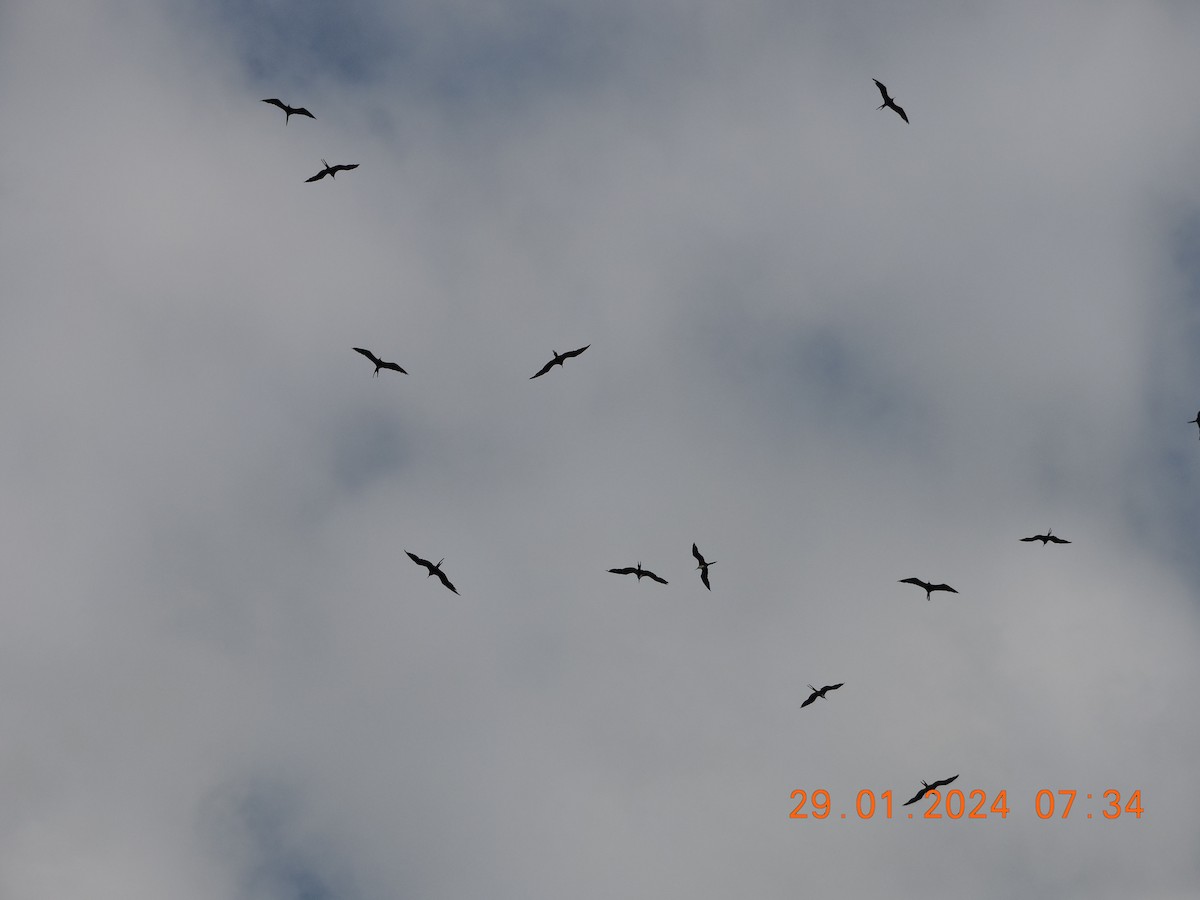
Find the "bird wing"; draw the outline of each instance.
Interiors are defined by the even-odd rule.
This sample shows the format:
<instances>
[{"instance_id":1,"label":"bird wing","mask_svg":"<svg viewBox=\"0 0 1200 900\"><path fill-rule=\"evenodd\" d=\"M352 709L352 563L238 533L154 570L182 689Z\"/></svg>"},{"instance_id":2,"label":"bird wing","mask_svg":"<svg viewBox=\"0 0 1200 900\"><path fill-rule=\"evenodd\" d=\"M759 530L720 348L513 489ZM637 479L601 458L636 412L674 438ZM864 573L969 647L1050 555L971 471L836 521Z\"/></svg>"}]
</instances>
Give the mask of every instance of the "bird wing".
<instances>
[{"instance_id":1,"label":"bird wing","mask_svg":"<svg viewBox=\"0 0 1200 900\"><path fill-rule=\"evenodd\" d=\"M929 789L928 787L924 787L915 795L909 800L904 803L905 806L915 803L925 796Z\"/></svg>"},{"instance_id":2,"label":"bird wing","mask_svg":"<svg viewBox=\"0 0 1200 900\"><path fill-rule=\"evenodd\" d=\"M698 550L697 544L693 542L692 549L692 554L701 567L705 565L705 561L703 556Z\"/></svg>"},{"instance_id":3,"label":"bird wing","mask_svg":"<svg viewBox=\"0 0 1200 900\"><path fill-rule=\"evenodd\" d=\"M1035 541L1041 538L1038 536L1033 536L1029 537L1023 538L1019 541L1026 542L1030 542Z\"/></svg>"},{"instance_id":4,"label":"bird wing","mask_svg":"<svg viewBox=\"0 0 1200 900\"><path fill-rule=\"evenodd\" d=\"M408 373L397 364L393 362L381 362L379 364L381 368L391 369L404 374Z\"/></svg>"},{"instance_id":5,"label":"bird wing","mask_svg":"<svg viewBox=\"0 0 1200 900\"><path fill-rule=\"evenodd\" d=\"M585 351L591 345L587 345L583 347L576 350L564 352L561 357L567 358L574 357L579 355Z\"/></svg>"},{"instance_id":6,"label":"bird wing","mask_svg":"<svg viewBox=\"0 0 1200 900\"><path fill-rule=\"evenodd\" d=\"M544 365L535 375L530 377L531 380L545 374L556 364L556 360L551 360Z\"/></svg>"},{"instance_id":7,"label":"bird wing","mask_svg":"<svg viewBox=\"0 0 1200 900\"><path fill-rule=\"evenodd\" d=\"M282 101L277 98L269 98L262 101L276 106L281 109L287 112L289 108Z\"/></svg>"},{"instance_id":8,"label":"bird wing","mask_svg":"<svg viewBox=\"0 0 1200 900\"><path fill-rule=\"evenodd\" d=\"M932 782L929 786L930 790L949 784L956 780L960 776L956 775L949 778Z\"/></svg>"},{"instance_id":9,"label":"bird wing","mask_svg":"<svg viewBox=\"0 0 1200 900\"><path fill-rule=\"evenodd\" d=\"M337 171L350 170L357 168L360 164L341 164L330 167L330 171L336 173Z\"/></svg>"},{"instance_id":10,"label":"bird wing","mask_svg":"<svg viewBox=\"0 0 1200 900\"><path fill-rule=\"evenodd\" d=\"M818 696L818 692L814 691L801 705L801 709L813 703Z\"/></svg>"},{"instance_id":11,"label":"bird wing","mask_svg":"<svg viewBox=\"0 0 1200 900\"><path fill-rule=\"evenodd\" d=\"M625 567L623 568L619 568L609 569L608 572L618 574L633 574L638 570L633 567Z\"/></svg>"},{"instance_id":12,"label":"bird wing","mask_svg":"<svg viewBox=\"0 0 1200 900\"><path fill-rule=\"evenodd\" d=\"M306 183L309 182L313 182L321 179L329 173L330 169L326 169L309 178L305 179Z\"/></svg>"},{"instance_id":13,"label":"bird wing","mask_svg":"<svg viewBox=\"0 0 1200 900\"><path fill-rule=\"evenodd\" d=\"M315 116L309 111L305 108L296 108L291 110L291 114L302 115L315 119Z\"/></svg>"},{"instance_id":14,"label":"bird wing","mask_svg":"<svg viewBox=\"0 0 1200 900\"><path fill-rule=\"evenodd\" d=\"M668 581L647 570L643 569L642 572L643 575L650 578L655 581L667 585Z\"/></svg>"},{"instance_id":15,"label":"bird wing","mask_svg":"<svg viewBox=\"0 0 1200 900\"><path fill-rule=\"evenodd\" d=\"M1050 535L1049 540L1054 543L1067 544L1071 543L1071 541L1056 536Z\"/></svg>"},{"instance_id":16,"label":"bird wing","mask_svg":"<svg viewBox=\"0 0 1200 900\"><path fill-rule=\"evenodd\" d=\"M923 588L928 589L929 587L927 583L918 578L913 577L911 578L901 579L898 583L908 583L916 585Z\"/></svg>"},{"instance_id":17,"label":"bird wing","mask_svg":"<svg viewBox=\"0 0 1200 900\"><path fill-rule=\"evenodd\" d=\"M701 578L702 582L706 588L711 591L711 586L709 581L709 577L708 573L707 568L701 569Z\"/></svg>"},{"instance_id":18,"label":"bird wing","mask_svg":"<svg viewBox=\"0 0 1200 900\"><path fill-rule=\"evenodd\" d=\"M891 108L895 110L907 124L909 120L903 108L897 105L893 102L890 103Z\"/></svg>"},{"instance_id":19,"label":"bird wing","mask_svg":"<svg viewBox=\"0 0 1200 900\"><path fill-rule=\"evenodd\" d=\"M877 79L872 79L877 86L885 103L889 101L890 98L887 93L886 87Z\"/></svg>"},{"instance_id":20,"label":"bird wing","mask_svg":"<svg viewBox=\"0 0 1200 900\"><path fill-rule=\"evenodd\" d=\"M353 349L366 357L377 365L382 365L381 361L369 350L362 348L354 347Z\"/></svg>"},{"instance_id":21,"label":"bird wing","mask_svg":"<svg viewBox=\"0 0 1200 900\"><path fill-rule=\"evenodd\" d=\"M834 690L840 688L845 683L839 683L837 684L824 686L822 689L824 691Z\"/></svg>"},{"instance_id":22,"label":"bird wing","mask_svg":"<svg viewBox=\"0 0 1200 900\"><path fill-rule=\"evenodd\" d=\"M434 568L433 571L439 578L443 585L453 592L457 594L457 590L444 573L439 569Z\"/></svg>"},{"instance_id":23,"label":"bird wing","mask_svg":"<svg viewBox=\"0 0 1200 900\"><path fill-rule=\"evenodd\" d=\"M405 551L408 556L417 564L427 568L432 571L433 567L432 563L427 560L423 559L409 551Z\"/></svg>"},{"instance_id":24,"label":"bird wing","mask_svg":"<svg viewBox=\"0 0 1200 900\"><path fill-rule=\"evenodd\" d=\"M935 585L930 585L928 588L929 591L946 591L954 593L959 593L953 588L946 584L937 584Z\"/></svg>"}]
</instances>

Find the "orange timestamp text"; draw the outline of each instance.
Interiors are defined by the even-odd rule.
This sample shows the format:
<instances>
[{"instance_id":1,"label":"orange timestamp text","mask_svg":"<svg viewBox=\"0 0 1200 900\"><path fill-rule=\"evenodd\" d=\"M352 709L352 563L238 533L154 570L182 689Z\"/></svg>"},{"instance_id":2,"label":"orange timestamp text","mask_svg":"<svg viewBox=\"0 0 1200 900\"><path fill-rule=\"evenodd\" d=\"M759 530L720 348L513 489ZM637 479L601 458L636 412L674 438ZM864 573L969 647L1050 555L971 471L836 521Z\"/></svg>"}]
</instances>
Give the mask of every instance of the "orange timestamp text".
<instances>
[{"instance_id":1,"label":"orange timestamp text","mask_svg":"<svg viewBox=\"0 0 1200 900\"><path fill-rule=\"evenodd\" d=\"M1006 818L1011 811L1007 791L1003 789L993 794L990 802L988 793L978 789L967 792L957 789L942 792L936 789L929 790L923 799L928 802L923 811L895 812L893 808L893 792L889 789L878 794L868 789L858 791L851 811L836 814L830 791L818 788L810 793L801 788L791 792L791 800L796 802L788 817L794 819L856 818L861 819L883 818L966 819ZM1057 790L1041 789L1036 794L1031 805L1038 818L1045 820L1054 818L1092 819L1094 813L1100 818L1112 820L1125 816L1140 819L1144 811L1140 789L1132 791L1126 798L1116 789L1102 790L1097 798L1091 793L1068 789Z\"/></svg>"}]
</instances>

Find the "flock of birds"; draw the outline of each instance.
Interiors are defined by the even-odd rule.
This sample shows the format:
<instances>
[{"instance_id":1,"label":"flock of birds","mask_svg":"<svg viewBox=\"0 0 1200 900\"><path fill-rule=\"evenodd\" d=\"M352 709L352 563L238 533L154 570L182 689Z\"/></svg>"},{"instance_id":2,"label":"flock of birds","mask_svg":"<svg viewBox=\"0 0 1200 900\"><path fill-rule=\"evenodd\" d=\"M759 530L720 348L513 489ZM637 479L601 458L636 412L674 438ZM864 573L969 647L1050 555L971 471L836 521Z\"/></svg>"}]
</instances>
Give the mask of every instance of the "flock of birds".
<instances>
[{"instance_id":1,"label":"flock of birds","mask_svg":"<svg viewBox=\"0 0 1200 900\"><path fill-rule=\"evenodd\" d=\"M445 588L458 595L456 588L441 568L444 558L436 564L406 550L407 556L416 564L427 570L427 577L436 575ZM612 574L635 576L639 583L644 577L664 585L669 581L645 568L639 560L636 565L607 569ZM536 379L546 374L556 365L561 367L567 359L577 357L589 349L590 344L561 354L552 350L552 357L529 380ZM373 377L377 377L382 369L408 374L398 363L383 360L367 348L353 347L354 351L366 357L374 366ZM945 583L932 583L916 577L900 579L899 583L912 584L924 590L929 601L933 592L959 593L956 589ZM873 80L884 102L876 109L890 108L908 124L909 119L904 109L897 104L885 85L877 79ZM711 591L709 569L716 561L707 561L694 542L691 550L704 587ZM322 158L323 169L305 181L319 181L328 175L331 179L340 171L358 169L359 163L332 165ZM263 100L285 112L285 125L296 115L316 119L307 108L290 106L276 98ZM958 778L957 774L948 778L931 782L922 781L922 787L905 805L915 804L931 791L951 783ZM828 692L843 687L844 682L817 687L808 684L811 694L801 703L800 708L808 707L819 698L825 700ZM1052 534L1049 528L1044 533L1018 539L1023 542L1042 541L1043 547L1050 543L1067 545L1070 541ZM1188 421L1200 428L1200 410L1195 419Z\"/></svg>"}]
</instances>

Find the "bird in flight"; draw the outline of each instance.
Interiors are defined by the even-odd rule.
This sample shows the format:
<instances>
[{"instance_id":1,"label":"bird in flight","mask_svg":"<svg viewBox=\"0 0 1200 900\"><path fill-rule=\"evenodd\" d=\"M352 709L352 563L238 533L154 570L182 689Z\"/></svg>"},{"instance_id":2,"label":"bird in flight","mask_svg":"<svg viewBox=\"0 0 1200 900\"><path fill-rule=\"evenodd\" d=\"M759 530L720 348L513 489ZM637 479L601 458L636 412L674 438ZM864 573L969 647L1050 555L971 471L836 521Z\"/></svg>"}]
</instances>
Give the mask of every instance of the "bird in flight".
<instances>
[{"instance_id":1,"label":"bird in flight","mask_svg":"<svg viewBox=\"0 0 1200 900\"><path fill-rule=\"evenodd\" d=\"M565 359L578 356L591 346L587 345L576 350L566 352L558 355L557 351L552 351L553 355L553 359L545 364L536 374L530 377L530 380L537 378L545 374L555 365L562 366Z\"/></svg>"},{"instance_id":2,"label":"bird in flight","mask_svg":"<svg viewBox=\"0 0 1200 900\"><path fill-rule=\"evenodd\" d=\"M1046 533L1019 539L1023 542L1030 542L1040 540L1044 546L1049 542L1060 544L1069 544L1071 541L1052 535L1051 529L1047 529Z\"/></svg>"},{"instance_id":3,"label":"bird in flight","mask_svg":"<svg viewBox=\"0 0 1200 900\"><path fill-rule=\"evenodd\" d=\"M840 688L845 683L840 683L832 685L827 685L818 690L811 684L807 685L813 693L801 704L801 708L808 706L818 698L826 699L826 692Z\"/></svg>"},{"instance_id":4,"label":"bird in flight","mask_svg":"<svg viewBox=\"0 0 1200 900\"><path fill-rule=\"evenodd\" d=\"M701 580L705 587L711 591L708 572L710 566L716 564L717 561L707 562L699 551L696 544L692 544L692 554L698 563L697 567L701 572Z\"/></svg>"},{"instance_id":5,"label":"bird in flight","mask_svg":"<svg viewBox=\"0 0 1200 900\"><path fill-rule=\"evenodd\" d=\"M956 780L958 775L942 780L939 780L929 783L922 781L923 787L917 794L902 805L910 805L922 799L928 792L937 788L948 784Z\"/></svg>"},{"instance_id":6,"label":"bird in flight","mask_svg":"<svg viewBox=\"0 0 1200 900\"><path fill-rule=\"evenodd\" d=\"M285 120L285 125L287 124L292 114L300 115L315 119L315 116L305 108L291 107L276 98L270 98L262 101L278 107L286 113Z\"/></svg>"},{"instance_id":7,"label":"bird in flight","mask_svg":"<svg viewBox=\"0 0 1200 900\"><path fill-rule=\"evenodd\" d=\"M1198 411L1196 419L1190 420L1188 424L1197 424L1200 429L1200 411Z\"/></svg>"},{"instance_id":8,"label":"bird in flight","mask_svg":"<svg viewBox=\"0 0 1200 900\"><path fill-rule=\"evenodd\" d=\"M427 578L431 575L437 575L444 586L453 592L457 594L457 590L447 577L440 567L444 559L440 560L436 565L427 560L423 559L408 551L404 552L417 564L428 570Z\"/></svg>"},{"instance_id":9,"label":"bird in flight","mask_svg":"<svg viewBox=\"0 0 1200 900\"><path fill-rule=\"evenodd\" d=\"M325 168L313 176L304 181L311 182L317 181L328 175L331 177L335 177L337 171L350 170L357 168L360 164L342 164L330 166L325 159L321 159Z\"/></svg>"},{"instance_id":10,"label":"bird in flight","mask_svg":"<svg viewBox=\"0 0 1200 900\"><path fill-rule=\"evenodd\" d=\"M643 576L648 577L653 580L666 585L667 581L648 570L643 569L640 560L636 567L629 567L609 569L610 573L625 575L628 574L633 574L637 576L639 583Z\"/></svg>"},{"instance_id":11,"label":"bird in flight","mask_svg":"<svg viewBox=\"0 0 1200 900\"><path fill-rule=\"evenodd\" d=\"M396 363L384 361L377 357L370 351L366 349L355 347L354 350L368 358L371 362L375 364L375 370L372 377L378 377L380 368L390 369L406 375L408 373Z\"/></svg>"},{"instance_id":12,"label":"bird in flight","mask_svg":"<svg viewBox=\"0 0 1200 900\"><path fill-rule=\"evenodd\" d=\"M953 593L958 593L955 589L946 584L932 584L913 577L913 578L900 579L899 583L908 583L916 585L925 589L927 593L927 600L931 599L930 594L935 591L945 591Z\"/></svg>"},{"instance_id":13,"label":"bird in flight","mask_svg":"<svg viewBox=\"0 0 1200 900\"><path fill-rule=\"evenodd\" d=\"M894 102L894 99L888 95L886 87L877 79L873 79L879 90L884 101L877 109L881 109L888 107L895 111L906 123L910 122L904 110Z\"/></svg>"}]
</instances>

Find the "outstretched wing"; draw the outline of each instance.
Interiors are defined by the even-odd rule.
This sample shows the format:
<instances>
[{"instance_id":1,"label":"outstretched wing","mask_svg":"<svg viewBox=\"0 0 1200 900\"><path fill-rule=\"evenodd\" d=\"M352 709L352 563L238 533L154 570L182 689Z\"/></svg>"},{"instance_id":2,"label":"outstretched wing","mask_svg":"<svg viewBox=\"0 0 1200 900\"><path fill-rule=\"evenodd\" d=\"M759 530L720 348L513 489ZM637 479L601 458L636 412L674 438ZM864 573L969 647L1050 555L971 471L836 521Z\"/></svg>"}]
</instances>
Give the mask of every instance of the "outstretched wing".
<instances>
[{"instance_id":1,"label":"outstretched wing","mask_svg":"<svg viewBox=\"0 0 1200 900\"><path fill-rule=\"evenodd\" d=\"M877 79L873 79L873 80L880 92L883 99L886 104L890 99L888 95L886 87Z\"/></svg>"},{"instance_id":2,"label":"outstretched wing","mask_svg":"<svg viewBox=\"0 0 1200 900\"><path fill-rule=\"evenodd\" d=\"M929 586L919 578L913 577L911 578L901 579L898 583L908 583L916 585L924 589L929 589Z\"/></svg>"},{"instance_id":3,"label":"outstretched wing","mask_svg":"<svg viewBox=\"0 0 1200 900\"><path fill-rule=\"evenodd\" d=\"M707 568L703 568L700 575L702 582L706 588L711 591L711 586L709 581L709 577Z\"/></svg>"},{"instance_id":4,"label":"outstretched wing","mask_svg":"<svg viewBox=\"0 0 1200 900\"><path fill-rule=\"evenodd\" d=\"M903 108L899 106L893 102L887 104L899 114L902 119L908 124L909 120Z\"/></svg>"},{"instance_id":5,"label":"outstretched wing","mask_svg":"<svg viewBox=\"0 0 1200 900\"><path fill-rule=\"evenodd\" d=\"M834 690L840 688L845 683L839 683L837 684L824 686L822 689L824 691Z\"/></svg>"},{"instance_id":6,"label":"outstretched wing","mask_svg":"<svg viewBox=\"0 0 1200 900\"><path fill-rule=\"evenodd\" d=\"M1040 540L1040 536L1033 536L1020 539L1021 542L1030 542Z\"/></svg>"},{"instance_id":7,"label":"outstretched wing","mask_svg":"<svg viewBox=\"0 0 1200 900\"><path fill-rule=\"evenodd\" d=\"M700 566L705 566L705 559L698 550L697 544L693 542L692 549L692 554L697 561Z\"/></svg>"},{"instance_id":8,"label":"outstretched wing","mask_svg":"<svg viewBox=\"0 0 1200 900\"><path fill-rule=\"evenodd\" d=\"M369 350L362 348L355 347L354 350L363 355L376 365L383 365L379 359Z\"/></svg>"},{"instance_id":9,"label":"outstretched wing","mask_svg":"<svg viewBox=\"0 0 1200 900\"><path fill-rule=\"evenodd\" d=\"M305 179L306 183L309 182L314 182L323 178L329 173L330 169L324 169L315 175L309 178Z\"/></svg>"},{"instance_id":10,"label":"outstretched wing","mask_svg":"<svg viewBox=\"0 0 1200 900\"><path fill-rule=\"evenodd\" d=\"M433 567L432 563L427 560L423 559L409 551L405 551L408 556L417 564L426 568L432 571Z\"/></svg>"},{"instance_id":11,"label":"outstretched wing","mask_svg":"<svg viewBox=\"0 0 1200 900\"><path fill-rule=\"evenodd\" d=\"M591 346L587 345L583 347L572 351L563 352L562 357L567 358L575 357L579 355Z\"/></svg>"},{"instance_id":12,"label":"outstretched wing","mask_svg":"<svg viewBox=\"0 0 1200 900\"><path fill-rule=\"evenodd\" d=\"M302 115L311 118L315 119L315 116L309 111L305 108L294 108L290 110L291 114Z\"/></svg>"},{"instance_id":13,"label":"outstretched wing","mask_svg":"<svg viewBox=\"0 0 1200 900\"><path fill-rule=\"evenodd\" d=\"M659 583L667 585L668 581L647 570L643 569L642 572L643 575Z\"/></svg>"},{"instance_id":14,"label":"outstretched wing","mask_svg":"<svg viewBox=\"0 0 1200 900\"><path fill-rule=\"evenodd\" d=\"M957 773L956 775L946 779L933 781L929 786L929 789L932 790L951 783L959 777Z\"/></svg>"},{"instance_id":15,"label":"outstretched wing","mask_svg":"<svg viewBox=\"0 0 1200 900\"><path fill-rule=\"evenodd\" d=\"M457 594L457 590L444 573L439 569L433 569L433 573L437 575L444 586L453 592Z\"/></svg>"},{"instance_id":16,"label":"outstretched wing","mask_svg":"<svg viewBox=\"0 0 1200 900\"><path fill-rule=\"evenodd\" d=\"M529 378L531 380L545 374L556 364L557 360L552 360L548 362L534 375Z\"/></svg>"},{"instance_id":17,"label":"outstretched wing","mask_svg":"<svg viewBox=\"0 0 1200 900\"><path fill-rule=\"evenodd\" d=\"M930 788L926 787L920 790L917 794L903 804L906 806L915 803L924 797Z\"/></svg>"},{"instance_id":18,"label":"outstretched wing","mask_svg":"<svg viewBox=\"0 0 1200 900\"><path fill-rule=\"evenodd\" d=\"M262 101L263 102L274 105L286 112L288 111L289 107L277 98L269 98Z\"/></svg>"},{"instance_id":19,"label":"outstretched wing","mask_svg":"<svg viewBox=\"0 0 1200 900\"><path fill-rule=\"evenodd\" d=\"M945 591L955 593L959 593L953 588L946 584L938 584L934 585L929 585L928 589L930 592L937 591Z\"/></svg>"},{"instance_id":20,"label":"outstretched wing","mask_svg":"<svg viewBox=\"0 0 1200 900\"><path fill-rule=\"evenodd\" d=\"M815 690L801 705L801 709L809 705L815 701L819 695Z\"/></svg>"},{"instance_id":21,"label":"outstretched wing","mask_svg":"<svg viewBox=\"0 0 1200 900\"><path fill-rule=\"evenodd\" d=\"M635 574L638 570L633 567L625 567L621 568L617 568L606 570L611 573L624 575L629 574Z\"/></svg>"},{"instance_id":22,"label":"outstretched wing","mask_svg":"<svg viewBox=\"0 0 1200 900\"><path fill-rule=\"evenodd\" d=\"M339 171L356 169L360 164L341 164L330 167L330 171L333 173Z\"/></svg>"},{"instance_id":23,"label":"outstretched wing","mask_svg":"<svg viewBox=\"0 0 1200 900\"><path fill-rule=\"evenodd\" d=\"M1062 544L1068 544L1072 542L1070 541L1056 536L1050 535L1049 538L1050 542Z\"/></svg>"},{"instance_id":24,"label":"outstretched wing","mask_svg":"<svg viewBox=\"0 0 1200 900\"><path fill-rule=\"evenodd\" d=\"M397 364L393 362L384 362L380 361L378 365L382 368L394 370L400 373L407 374L407 372Z\"/></svg>"}]
</instances>

